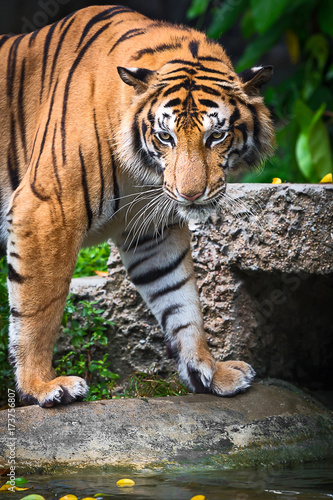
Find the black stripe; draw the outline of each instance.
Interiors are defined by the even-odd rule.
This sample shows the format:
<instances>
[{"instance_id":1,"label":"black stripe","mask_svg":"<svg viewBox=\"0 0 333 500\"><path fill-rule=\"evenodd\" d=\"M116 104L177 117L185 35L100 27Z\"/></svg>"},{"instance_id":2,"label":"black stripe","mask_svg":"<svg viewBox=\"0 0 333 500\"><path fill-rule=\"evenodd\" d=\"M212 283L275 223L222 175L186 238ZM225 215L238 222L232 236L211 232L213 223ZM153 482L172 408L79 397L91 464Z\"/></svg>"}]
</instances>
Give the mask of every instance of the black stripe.
<instances>
[{"instance_id":1,"label":"black stripe","mask_svg":"<svg viewBox=\"0 0 333 500\"><path fill-rule=\"evenodd\" d=\"M171 77L163 78L163 82L165 82L177 80L186 78L187 75L180 74L180 75L173 76Z\"/></svg>"},{"instance_id":2,"label":"black stripe","mask_svg":"<svg viewBox=\"0 0 333 500\"><path fill-rule=\"evenodd\" d=\"M73 12L65 17L65 18L62 19L60 26L60 30L62 30L67 21L74 16L77 12L78 11L75 11Z\"/></svg>"},{"instance_id":3,"label":"black stripe","mask_svg":"<svg viewBox=\"0 0 333 500\"><path fill-rule=\"evenodd\" d=\"M21 139L24 155L25 162L27 162L27 150L26 137L25 126L24 103L24 95L25 73L25 69L26 61L24 57L22 64L21 74L20 79L20 83L18 95L18 119L20 130Z\"/></svg>"},{"instance_id":4,"label":"black stripe","mask_svg":"<svg viewBox=\"0 0 333 500\"><path fill-rule=\"evenodd\" d=\"M145 285L153 282L161 278L174 271L182 262L186 256L190 248L191 247L187 247L172 263L167 266L155 269L143 274L137 276L132 279L133 284L137 286L141 285Z\"/></svg>"},{"instance_id":5,"label":"black stripe","mask_svg":"<svg viewBox=\"0 0 333 500\"><path fill-rule=\"evenodd\" d=\"M144 35L145 33L145 31L139 28L136 28L129 30L120 37L111 48L108 53L108 55L121 43L136 36Z\"/></svg>"},{"instance_id":6,"label":"black stripe","mask_svg":"<svg viewBox=\"0 0 333 500\"><path fill-rule=\"evenodd\" d=\"M260 123L258 117L257 111L254 105L250 104L248 104L248 107L251 113L253 122L253 134L254 142L258 145L260 145L260 141L259 137L260 133Z\"/></svg>"},{"instance_id":7,"label":"black stripe","mask_svg":"<svg viewBox=\"0 0 333 500\"><path fill-rule=\"evenodd\" d=\"M150 254L147 256L143 257L135 262L132 263L127 269L128 274L130 275L131 272L137 267L146 261L157 255L157 252L153 252L155 253Z\"/></svg>"},{"instance_id":8,"label":"black stripe","mask_svg":"<svg viewBox=\"0 0 333 500\"><path fill-rule=\"evenodd\" d=\"M166 287L160 290L149 296L149 302L153 302L157 299L165 295L174 291L176 291L183 287L193 276L193 274L190 274L189 276L174 284Z\"/></svg>"},{"instance_id":9,"label":"black stripe","mask_svg":"<svg viewBox=\"0 0 333 500\"><path fill-rule=\"evenodd\" d=\"M16 258L16 259L20 259L21 258L20 255L14 252L10 252L10 256Z\"/></svg>"},{"instance_id":10,"label":"black stripe","mask_svg":"<svg viewBox=\"0 0 333 500\"><path fill-rule=\"evenodd\" d=\"M111 22L110 22L100 28L88 41L81 49L72 66L69 72L66 83L64 95L62 115L61 125L62 145L62 153L63 163L66 164L66 118L69 92L71 81L75 71L80 63L86 52L96 39L110 26Z\"/></svg>"},{"instance_id":11,"label":"black stripe","mask_svg":"<svg viewBox=\"0 0 333 500\"><path fill-rule=\"evenodd\" d=\"M52 67L50 77L50 82L54 81L53 80L54 73L57 60L63 43L66 35L69 29L73 23L75 19L72 19L68 24L62 33L59 40L55 53L52 64Z\"/></svg>"},{"instance_id":12,"label":"black stripe","mask_svg":"<svg viewBox=\"0 0 333 500\"><path fill-rule=\"evenodd\" d=\"M14 317L21 317L22 315L16 308L12 307L10 310L10 314Z\"/></svg>"},{"instance_id":13,"label":"black stripe","mask_svg":"<svg viewBox=\"0 0 333 500\"><path fill-rule=\"evenodd\" d=\"M166 107L173 107L181 104L181 100L179 98L175 98L170 100L163 106Z\"/></svg>"},{"instance_id":14,"label":"black stripe","mask_svg":"<svg viewBox=\"0 0 333 500\"><path fill-rule=\"evenodd\" d=\"M218 62L223 64L223 61L220 61L222 60L215 57L209 56L202 56L198 58L201 61L213 61ZM226 72L225 74L227 74Z\"/></svg>"},{"instance_id":15,"label":"black stripe","mask_svg":"<svg viewBox=\"0 0 333 500\"><path fill-rule=\"evenodd\" d=\"M89 197L89 194L87 181L86 170L83 156L80 145L79 147L79 153L81 165L81 180L83 189L84 197L85 204L88 221L87 229L89 230L91 226L93 215L91 208Z\"/></svg>"},{"instance_id":16,"label":"black stripe","mask_svg":"<svg viewBox=\"0 0 333 500\"><path fill-rule=\"evenodd\" d=\"M164 310L162 315L161 318L161 325L164 332L165 330L168 318L172 315L177 314L182 307L182 305L180 304L177 304L170 306Z\"/></svg>"},{"instance_id":17,"label":"black stripe","mask_svg":"<svg viewBox=\"0 0 333 500\"><path fill-rule=\"evenodd\" d=\"M156 248L163 243L164 243L167 238L167 236L164 237L159 239L158 238L157 236L148 234L148 235L141 236L136 242L131 244L132 245L124 245L122 248L124 252L126 252L135 249L135 253L141 253L149 251ZM146 246L142 249L140 249L140 246L146 245L146 243L150 243L148 242L153 242L147 246ZM126 237L126 234L122 235Z\"/></svg>"},{"instance_id":18,"label":"black stripe","mask_svg":"<svg viewBox=\"0 0 333 500\"><path fill-rule=\"evenodd\" d=\"M191 66L196 67L198 67L198 63L197 62L195 63L191 61L188 61L180 59L175 59L167 62L166 64L182 64Z\"/></svg>"},{"instance_id":19,"label":"black stripe","mask_svg":"<svg viewBox=\"0 0 333 500\"><path fill-rule=\"evenodd\" d=\"M242 133L243 138L243 142L242 151L243 153L246 148L247 138L248 136L247 131L247 127L245 123L242 123L238 125L234 127L234 128L238 130Z\"/></svg>"},{"instance_id":20,"label":"black stripe","mask_svg":"<svg viewBox=\"0 0 333 500\"><path fill-rule=\"evenodd\" d=\"M199 80L205 80L210 81L216 84L218 84L222 82L229 83L228 81L220 78L221 77L215 76L217 77L213 76L201 75L197 75L195 78Z\"/></svg>"},{"instance_id":21,"label":"black stripe","mask_svg":"<svg viewBox=\"0 0 333 500\"><path fill-rule=\"evenodd\" d=\"M11 117L11 122L10 141L7 159L8 165L8 169L12 190L15 191L19 185L20 181L19 174L17 146L16 143L16 136L15 123L13 115Z\"/></svg>"},{"instance_id":22,"label":"black stripe","mask_svg":"<svg viewBox=\"0 0 333 500\"><path fill-rule=\"evenodd\" d=\"M18 48L25 35L19 35L13 43L10 49L8 58L7 71L7 95L11 103L12 99L13 90L15 87L15 83L14 85L15 79L16 66L17 54Z\"/></svg>"},{"instance_id":23,"label":"black stripe","mask_svg":"<svg viewBox=\"0 0 333 500\"><path fill-rule=\"evenodd\" d=\"M199 99L200 104L201 104L208 107L213 108L219 108L219 105L215 102L211 100L207 99Z\"/></svg>"},{"instance_id":24,"label":"black stripe","mask_svg":"<svg viewBox=\"0 0 333 500\"><path fill-rule=\"evenodd\" d=\"M216 73L220 75L224 75L228 74L222 71L211 68L210 68L200 65L199 69L205 73Z\"/></svg>"},{"instance_id":25,"label":"black stripe","mask_svg":"<svg viewBox=\"0 0 333 500\"><path fill-rule=\"evenodd\" d=\"M210 87L208 87L204 85L198 85L200 86L196 86L194 90L201 90L209 94L216 96L221 96L219 92L216 90Z\"/></svg>"},{"instance_id":26,"label":"black stripe","mask_svg":"<svg viewBox=\"0 0 333 500\"><path fill-rule=\"evenodd\" d=\"M113 168L113 186L115 202L114 208L115 212L119 209L119 205L120 199L119 201L120 196L119 183L118 185L117 174L117 166L114 161L112 164Z\"/></svg>"},{"instance_id":27,"label":"black stripe","mask_svg":"<svg viewBox=\"0 0 333 500\"><path fill-rule=\"evenodd\" d=\"M180 67L180 68L175 69L166 73L167 75L176 73L180 72L180 71L193 76L197 74L197 71L191 68L184 67ZM180 75L179 78L184 77L183 75Z\"/></svg>"},{"instance_id":28,"label":"black stripe","mask_svg":"<svg viewBox=\"0 0 333 500\"><path fill-rule=\"evenodd\" d=\"M44 42L44 49L43 60L41 76L41 83L40 98L40 102L41 104L42 100L44 90L45 78L46 68L48 57L48 53L54 31L58 24L58 22L56 22L50 27Z\"/></svg>"},{"instance_id":29,"label":"black stripe","mask_svg":"<svg viewBox=\"0 0 333 500\"><path fill-rule=\"evenodd\" d=\"M133 12L131 9L120 5L116 5L101 12L90 19L83 30L81 37L77 46L76 50L78 50L81 45L91 29L96 24L102 21L108 20L113 17L119 14L129 12Z\"/></svg>"},{"instance_id":30,"label":"black stripe","mask_svg":"<svg viewBox=\"0 0 333 500\"><path fill-rule=\"evenodd\" d=\"M178 327L172 330L171 335L174 336L178 334L182 329L185 329L192 325L192 323L188 323L184 325L181 325Z\"/></svg>"},{"instance_id":31,"label":"black stripe","mask_svg":"<svg viewBox=\"0 0 333 500\"><path fill-rule=\"evenodd\" d=\"M98 212L100 216L102 214L104 198L104 183L105 185L104 179L103 166L102 155L100 138L98 133L96 117L96 111L94 108L94 126L97 144L98 158L99 169L100 177L101 190L100 197L99 211Z\"/></svg>"},{"instance_id":32,"label":"black stripe","mask_svg":"<svg viewBox=\"0 0 333 500\"><path fill-rule=\"evenodd\" d=\"M7 40L16 35L12 35L8 34L6 35L2 35L0 39L0 50L1 48Z\"/></svg>"},{"instance_id":33,"label":"black stripe","mask_svg":"<svg viewBox=\"0 0 333 500\"><path fill-rule=\"evenodd\" d=\"M240 113L238 107L235 107L235 108L232 114L229 119L229 126L232 126L235 122L236 121L240 118Z\"/></svg>"},{"instance_id":34,"label":"black stripe","mask_svg":"<svg viewBox=\"0 0 333 500\"><path fill-rule=\"evenodd\" d=\"M114 212L117 212L119 209L120 198L118 181L117 180L117 169L116 164L114 161L113 154L110 143L108 143L110 158L111 166L113 181L113 186L114 206Z\"/></svg>"},{"instance_id":35,"label":"black stripe","mask_svg":"<svg viewBox=\"0 0 333 500\"><path fill-rule=\"evenodd\" d=\"M135 245L130 245L126 246L126 245L122 247L123 251L126 252L134 248L137 248L146 243L152 241L154 241L156 238L154 234L147 234L142 236L137 240L137 241ZM126 236L126 234L122 235L125 236Z\"/></svg>"},{"instance_id":36,"label":"black stripe","mask_svg":"<svg viewBox=\"0 0 333 500\"><path fill-rule=\"evenodd\" d=\"M17 283L21 284L24 282L25 278L18 273L17 272L9 262L8 265L8 279L11 281L17 282Z\"/></svg>"},{"instance_id":37,"label":"black stripe","mask_svg":"<svg viewBox=\"0 0 333 500\"><path fill-rule=\"evenodd\" d=\"M45 196L40 193L38 193L35 185L37 178L37 173L41 156L43 152L46 141L46 138L50 122L54 104L56 89L57 91L58 79L54 88L50 105L47 122L46 123L43 135L39 152L38 157L36 161L34 173L34 179L32 183L31 184L31 188L35 195L40 199L44 201L45 201L50 198L49 196Z\"/></svg>"},{"instance_id":38,"label":"black stripe","mask_svg":"<svg viewBox=\"0 0 333 500\"><path fill-rule=\"evenodd\" d=\"M184 88L184 82L182 82L178 84L168 88L163 94L163 97L167 97L167 96Z\"/></svg>"},{"instance_id":39,"label":"black stripe","mask_svg":"<svg viewBox=\"0 0 333 500\"><path fill-rule=\"evenodd\" d=\"M54 173L56 178L58 188L60 194L62 192L62 188L59 176L57 162L57 157L55 149L55 140L56 136L57 124L55 124L55 125L52 142L52 146L51 150Z\"/></svg>"},{"instance_id":40,"label":"black stripe","mask_svg":"<svg viewBox=\"0 0 333 500\"><path fill-rule=\"evenodd\" d=\"M189 49L191 53L193 58L197 58L198 54L199 42L197 41L191 41L189 44Z\"/></svg>"},{"instance_id":41,"label":"black stripe","mask_svg":"<svg viewBox=\"0 0 333 500\"><path fill-rule=\"evenodd\" d=\"M58 202L59 203L62 217L64 224L66 218L65 216L63 204L61 199L62 191L62 187L60 179L58 170L57 157L56 152L55 143L57 128L57 124L55 124L55 125L52 142L52 147L51 152L52 156L53 168L55 176L57 183L58 189L56 189L56 194Z\"/></svg>"},{"instance_id":42,"label":"black stripe","mask_svg":"<svg viewBox=\"0 0 333 500\"><path fill-rule=\"evenodd\" d=\"M143 56L148 54L152 55L158 52L163 52L169 50L175 50L182 47L181 43L175 43L173 44L164 44L158 45L154 48L150 48L142 49L136 53L136 55L132 57L132 60L136 61L142 57Z\"/></svg>"},{"instance_id":43,"label":"black stripe","mask_svg":"<svg viewBox=\"0 0 333 500\"><path fill-rule=\"evenodd\" d=\"M29 35L29 48L31 48L34 43L35 43L37 35L39 34L40 30L39 28L38 30L36 30Z\"/></svg>"}]
</instances>

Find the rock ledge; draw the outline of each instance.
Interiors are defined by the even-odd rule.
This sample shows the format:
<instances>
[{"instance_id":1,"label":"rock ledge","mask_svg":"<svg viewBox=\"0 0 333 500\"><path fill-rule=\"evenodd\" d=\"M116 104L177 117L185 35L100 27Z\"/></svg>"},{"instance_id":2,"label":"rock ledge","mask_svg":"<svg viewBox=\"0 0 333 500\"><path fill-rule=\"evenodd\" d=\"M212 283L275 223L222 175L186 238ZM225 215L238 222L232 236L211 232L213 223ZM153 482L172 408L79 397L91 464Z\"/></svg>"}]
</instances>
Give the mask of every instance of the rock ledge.
<instances>
[{"instance_id":1,"label":"rock ledge","mask_svg":"<svg viewBox=\"0 0 333 500\"><path fill-rule=\"evenodd\" d=\"M86 467L127 467L148 471L167 469L180 470L184 468L201 469L205 467L224 468L283 463L293 463L333 457L333 422L332 415L310 398L292 386L272 385L268 381L254 384L250 390L233 398L219 398L209 395L193 395L169 398L112 400L80 403L65 407L42 409L37 406L16 409L16 460L20 474L35 472L51 473L67 468L74 470ZM0 414L0 467L5 467L9 456L9 436L7 430L7 412L3 410Z\"/></svg>"}]
</instances>

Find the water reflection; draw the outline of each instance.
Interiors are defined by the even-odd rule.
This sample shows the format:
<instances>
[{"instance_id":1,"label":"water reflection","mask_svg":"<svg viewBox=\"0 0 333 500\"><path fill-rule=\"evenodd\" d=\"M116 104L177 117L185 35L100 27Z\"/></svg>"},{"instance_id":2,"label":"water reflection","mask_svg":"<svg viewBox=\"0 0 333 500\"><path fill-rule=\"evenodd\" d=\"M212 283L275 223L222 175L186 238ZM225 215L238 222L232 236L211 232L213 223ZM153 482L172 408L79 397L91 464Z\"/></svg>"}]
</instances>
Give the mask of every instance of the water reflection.
<instances>
[{"instance_id":1,"label":"water reflection","mask_svg":"<svg viewBox=\"0 0 333 500\"><path fill-rule=\"evenodd\" d=\"M74 494L79 498L93 496L97 493L105 493L105 499L140 500L189 500L195 495L205 495L208 500L314 500L333 498L333 463L321 463L319 464L306 464L292 468L266 468L254 470L214 470L203 472L190 472L179 474L170 473L166 474L157 474L123 471L117 473L104 470L96 472L68 474L64 476L41 477L31 476L28 482L34 485L33 493L42 495L47 499L55 500L69 493ZM133 478L136 483L134 487L121 489L116 486L116 482L123 477ZM5 495L9 493L1 493L0 498Z\"/></svg>"}]
</instances>

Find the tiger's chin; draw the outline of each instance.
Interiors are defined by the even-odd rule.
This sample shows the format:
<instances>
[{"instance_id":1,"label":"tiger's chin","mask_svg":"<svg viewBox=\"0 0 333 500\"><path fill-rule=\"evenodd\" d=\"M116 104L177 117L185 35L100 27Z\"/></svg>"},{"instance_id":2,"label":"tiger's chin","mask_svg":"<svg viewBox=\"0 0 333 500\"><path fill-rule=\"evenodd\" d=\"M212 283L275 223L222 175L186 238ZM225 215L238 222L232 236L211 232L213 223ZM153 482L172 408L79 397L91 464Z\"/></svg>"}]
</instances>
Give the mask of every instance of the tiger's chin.
<instances>
[{"instance_id":1,"label":"tiger's chin","mask_svg":"<svg viewBox=\"0 0 333 500\"><path fill-rule=\"evenodd\" d=\"M183 206L179 205L177 209L178 214L181 219L186 222L192 221L201 222L206 222L209 218L215 211L216 207L211 203L209 204L195 204L187 206Z\"/></svg>"}]
</instances>

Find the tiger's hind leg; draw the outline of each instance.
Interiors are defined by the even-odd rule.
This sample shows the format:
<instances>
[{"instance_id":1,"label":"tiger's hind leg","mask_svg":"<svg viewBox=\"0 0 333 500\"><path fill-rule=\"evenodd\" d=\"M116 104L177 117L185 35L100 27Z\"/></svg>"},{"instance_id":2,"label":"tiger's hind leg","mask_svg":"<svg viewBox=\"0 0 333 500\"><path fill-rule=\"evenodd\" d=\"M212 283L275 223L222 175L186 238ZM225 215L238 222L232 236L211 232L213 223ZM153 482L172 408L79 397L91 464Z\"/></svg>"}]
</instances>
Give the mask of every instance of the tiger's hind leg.
<instances>
[{"instance_id":1,"label":"tiger's hind leg","mask_svg":"<svg viewBox=\"0 0 333 500\"><path fill-rule=\"evenodd\" d=\"M65 225L57 206L42 200L32 194L30 186L21 188L15 193L8 216L8 283L10 306L10 356L15 368L17 386L23 400L45 407L49 407L59 403L66 404L76 400L80 400L87 394L88 386L82 378L74 376L56 378L52 363L53 348L60 326L65 302L77 254L82 237L82 232L79 228L79 217L74 225L72 220Z\"/></svg>"},{"instance_id":2,"label":"tiger's hind leg","mask_svg":"<svg viewBox=\"0 0 333 500\"><path fill-rule=\"evenodd\" d=\"M248 387L255 374L250 365L241 361L215 362L209 352L205 336L201 309L190 250L190 237L186 227L175 226L166 230L164 235L157 238L152 235L144 237L141 241L135 242L129 249L125 244L119 245L122 258L132 281L136 286L159 322L166 337L170 357L176 358L180 375L191 390L198 392L211 392L221 396L229 396L243 391Z\"/></svg>"}]
</instances>

